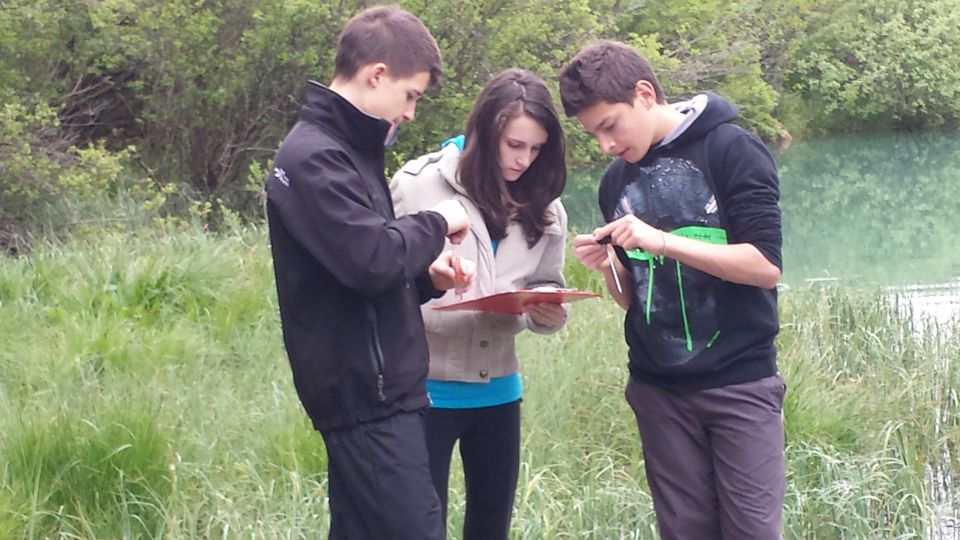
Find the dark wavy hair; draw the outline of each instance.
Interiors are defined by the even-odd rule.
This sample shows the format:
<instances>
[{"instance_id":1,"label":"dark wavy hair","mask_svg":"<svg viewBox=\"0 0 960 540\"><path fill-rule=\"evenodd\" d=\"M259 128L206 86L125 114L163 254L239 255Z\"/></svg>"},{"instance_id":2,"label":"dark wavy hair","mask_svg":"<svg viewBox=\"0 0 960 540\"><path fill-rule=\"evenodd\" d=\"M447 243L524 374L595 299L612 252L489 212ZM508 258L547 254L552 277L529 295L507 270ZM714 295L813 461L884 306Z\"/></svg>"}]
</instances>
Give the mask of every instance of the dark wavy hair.
<instances>
[{"instance_id":1,"label":"dark wavy hair","mask_svg":"<svg viewBox=\"0 0 960 540\"><path fill-rule=\"evenodd\" d=\"M522 69L513 68L501 72L487 83L478 97L467 121L465 147L459 165L460 180L470 198L482 213L492 239L504 239L509 221L514 220L521 224L527 244L532 247L542 236L545 229L553 221L546 208L562 194L566 181L565 151L564 134L550 93L542 79ZM501 136L509 121L520 116L526 116L538 122L549 135L534 161L518 180L510 183L503 179L499 163L499 148Z\"/></svg>"},{"instance_id":2,"label":"dark wavy hair","mask_svg":"<svg viewBox=\"0 0 960 540\"><path fill-rule=\"evenodd\" d=\"M561 102L567 116L574 116L600 102L633 104L636 83L641 80L649 82L654 87L657 103L666 104L666 98L648 59L632 47L621 42L603 40L582 48L566 67L558 74Z\"/></svg>"}]
</instances>

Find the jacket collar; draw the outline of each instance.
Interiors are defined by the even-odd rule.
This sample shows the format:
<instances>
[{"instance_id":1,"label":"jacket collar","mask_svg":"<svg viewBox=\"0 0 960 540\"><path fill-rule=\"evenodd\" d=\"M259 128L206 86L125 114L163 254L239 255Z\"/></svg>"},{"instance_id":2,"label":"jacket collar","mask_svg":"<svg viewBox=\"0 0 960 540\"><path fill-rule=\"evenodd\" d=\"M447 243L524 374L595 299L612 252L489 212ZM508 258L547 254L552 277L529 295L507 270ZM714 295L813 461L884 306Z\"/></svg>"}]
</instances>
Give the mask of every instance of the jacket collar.
<instances>
[{"instance_id":1,"label":"jacket collar","mask_svg":"<svg viewBox=\"0 0 960 540\"><path fill-rule=\"evenodd\" d=\"M322 84L312 80L305 86L303 102L300 112L301 120L322 126L338 134L353 147L366 152L371 152L381 157L385 154L384 144L391 125L385 120L368 115L343 97Z\"/></svg>"},{"instance_id":2,"label":"jacket collar","mask_svg":"<svg viewBox=\"0 0 960 540\"><path fill-rule=\"evenodd\" d=\"M456 144L447 144L438 152L439 158L437 165L437 169L441 177L458 193L465 196L467 195L465 189L461 183L459 178L458 169L461 153Z\"/></svg>"}]
</instances>

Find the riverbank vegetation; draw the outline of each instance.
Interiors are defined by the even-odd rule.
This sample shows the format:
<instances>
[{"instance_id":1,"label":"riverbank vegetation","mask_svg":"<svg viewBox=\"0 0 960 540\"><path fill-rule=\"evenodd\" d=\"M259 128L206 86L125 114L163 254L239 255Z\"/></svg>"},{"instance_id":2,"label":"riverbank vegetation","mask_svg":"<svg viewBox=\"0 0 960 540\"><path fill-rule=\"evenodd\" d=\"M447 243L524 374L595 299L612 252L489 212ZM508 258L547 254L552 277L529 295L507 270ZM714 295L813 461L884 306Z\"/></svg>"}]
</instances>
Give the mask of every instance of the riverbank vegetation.
<instances>
[{"instance_id":1,"label":"riverbank vegetation","mask_svg":"<svg viewBox=\"0 0 960 540\"><path fill-rule=\"evenodd\" d=\"M97 220L121 218L89 212L99 194L134 194L153 212L170 217L198 216L215 229L235 217L252 223L261 220L259 189L270 156L296 116L301 89L307 79L330 80L336 31L366 2L299 0L188 1L184 0L5 0L0 8L0 247L9 252L28 251L36 238ZM709 0L700 2L597 0L473 0L400 3L420 15L437 37L446 61L446 85L428 96L388 157L390 169L462 129L464 118L483 82L502 68L518 65L539 73L553 86L556 71L584 44L598 37L625 40L649 55L672 99L711 89L729 97L742 111L743 122L775 146L788 144L789 138L838 132L956 127L960 116L960 72L954 68L960 53L960 13L953 0L877 0L869 3L834 0ZM570 123L571 164L580 164L597 158L594 142Z\"/></svg>"},{"instance_id":2,"label":"riverbank vegetation","mask_svg":"<svg viewBox=\"0 0 960 540\"><path fill-rule=\"evenodd\" d=\"M176 223L146 229L79 232L68 242L39 244L31 257L0 258L0 488L0 538L317 538L326 528L324 457L321 438L311 430L293 390L281 340L265 229L240 227L213 234ZM924 324L883 292L857 292L812 286L791 288L781 294L780 366L789 387L784 410L787 430L786 539L866 538L930 538L943 517L960 513L956 484L960 438L960 341L955 327ZM654 521L636 428L621 392L626 374L621 312L608 297L575 303L570 324L555 336L524 335L519 343L525 387L522 462L514 525L516 538L654 538ZM463 509L462 480L453 472L451 538L457 538ZM596 278L571 261L566 270L573 286L597 288Z\"/></svg>"},{"instance_id":3,"label":"riverbank vegetation","mask_svg":"<svg viewBox=\"0 0 960 540\"><path fill-rule=\"evenodd\" d=\"M0 518L0 538L316 538L326 527L324 452L296 398L283 350L262 209L262 183L270 156L295 118L305 80L329 81L336 30L364 1L5 0L0 7ZM468 0L456 2L401 2L434 29L446 61L447 83L427 96L388 157L391 168L459 130L482 82L504 67L520 64L554 84L553 74L581 45L599 37L627 40L651 57L671 98L714 89L736 102L746 124L775 146L794 138L856 131L953 129L960 119L959 12L951 0L848 2L830 0L659 2L608 0ZM960 334L955 326L919 321L893 293L795 285L781 293L780 366L789 386L785 407L788 471L785 535L789 539L934 537L944 517L960 515L957 485L960 444ZM519 343L526 389L523 411L523 455L514 524L517 538L653 538L654 521L636 428L621 393L626 374L621 312L608 298L577 303L569 326L553 337L523 335ZM571 164L599 163L594 144L572 122L569 126ZM909 204L895 174L873 169L899 216ZM450 537L460 530L464 487L454 471ZM570 258L566 273L572 286L599 289L599 281ZM812 242L823 219L794 224L797 241ZM925 229L944 231L947 212L926 211ZM933 191L939 185L933 176L912 178L911 190ZM907 229L893 239L915 250L925 246ZM941 148L918 145L916 159L927 164ZM873 159L848 153L836 160L850 168ZM594 177L569 186L569 191L595 191ZM822 190L836 179L831 176L809 186L824 200Z\"/></svg>"}]
</instances>

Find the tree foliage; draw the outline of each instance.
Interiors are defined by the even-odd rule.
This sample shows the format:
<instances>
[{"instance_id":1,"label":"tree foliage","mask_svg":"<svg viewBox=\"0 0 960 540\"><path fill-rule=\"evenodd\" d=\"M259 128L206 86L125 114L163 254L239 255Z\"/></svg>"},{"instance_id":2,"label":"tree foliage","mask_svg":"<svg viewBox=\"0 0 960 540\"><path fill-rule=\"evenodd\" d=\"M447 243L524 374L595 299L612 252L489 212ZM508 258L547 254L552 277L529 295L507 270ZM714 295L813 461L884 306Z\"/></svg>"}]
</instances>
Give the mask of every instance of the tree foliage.
<instances>
[{"instance_id":1,"label":"tree foliage","mask_svg":"<svg viewBox=\"0 0 960 540\"><path fill-rule=\"evenodd\" d=\"M90 193L53 180L60 172L40 173L48 167L66 167L86 149L124 165L126 175L142 185L170 186L193 203L179 208L207 208L203 216L215 221L231 211L256 220L260 215L260 174L295 117L306 80L330 81L336 36L344 21L368 4L365 0L5 0L0 7L0 104L4 109L2 152L9 163L0 167L0 191L4 195L2 223L27 223L27 208ZM580 47L599 37L631 42L650 57L669 96L679 99L709 89L725 95L739 107L744 124L772 142L787 129L808 132L955 125L960 117L960 75L954 66L960 54L960 12L951 0L884 0L849 3L838 0L705 0L697 3L675 0L485 0L438 1L406 0L400 4L420 16L437 37L445 59L446 85L428 94L387 159L391 169L463 129L465 118L485 80L506 67L520 66L539 74L556 91L555 73ZM598 158L595 143L573 122L565 120L572 165ZM40 179L20 186L22 163L37 155L46 156L30 172ZM100 174L114 174L112 167L100 167Z\"/></svg>"},{"instance_id":2,"label":"tree foliage","mask_svg":"<svg viewBox=\"0 0 960 540\"><path fill-rule=\"evenodd\" d=\"M838 0L824 3L825 10L809 21L810 32L798 40L793 63L788 72L789 83L804 99L820 111L819 122L826 129L838 131L856 131L881 127L906 128L927 128L955 124L960 117L960 73L956 68L960 50L960 11L955 0L881 0L849 3Z\"/></svg>"}]
</instances>

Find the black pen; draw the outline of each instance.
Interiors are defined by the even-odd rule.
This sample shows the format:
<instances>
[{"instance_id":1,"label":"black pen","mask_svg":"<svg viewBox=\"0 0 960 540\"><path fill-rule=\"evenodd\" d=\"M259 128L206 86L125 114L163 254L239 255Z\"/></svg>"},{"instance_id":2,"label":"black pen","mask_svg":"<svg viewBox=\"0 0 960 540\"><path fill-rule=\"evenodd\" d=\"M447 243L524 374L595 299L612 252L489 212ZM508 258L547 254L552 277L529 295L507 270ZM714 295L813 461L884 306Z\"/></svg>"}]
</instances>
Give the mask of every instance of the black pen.
<instances>
[{"instance_id":1,"label":"black pen","mask_svg":"<svg viewBox=\"0 0 960 540\"><path fill-rule=\"evenodd\" d=\"M606 248L606 253L608 261L615 283L618 293L622 294L623 293L616 266L615 265L610 250ZM612 243L612 238L609 234L598 241L599 244L604 245Z\"/></svg>"}]
</instances>

